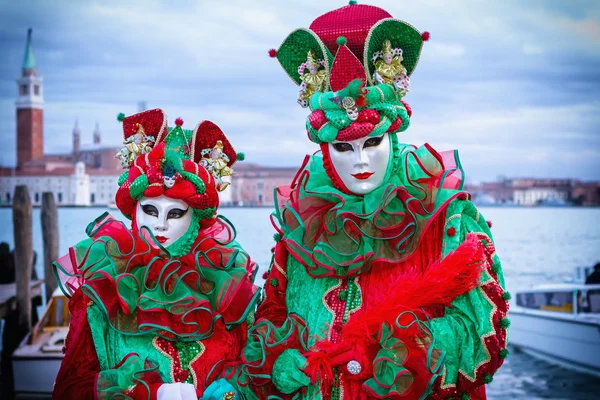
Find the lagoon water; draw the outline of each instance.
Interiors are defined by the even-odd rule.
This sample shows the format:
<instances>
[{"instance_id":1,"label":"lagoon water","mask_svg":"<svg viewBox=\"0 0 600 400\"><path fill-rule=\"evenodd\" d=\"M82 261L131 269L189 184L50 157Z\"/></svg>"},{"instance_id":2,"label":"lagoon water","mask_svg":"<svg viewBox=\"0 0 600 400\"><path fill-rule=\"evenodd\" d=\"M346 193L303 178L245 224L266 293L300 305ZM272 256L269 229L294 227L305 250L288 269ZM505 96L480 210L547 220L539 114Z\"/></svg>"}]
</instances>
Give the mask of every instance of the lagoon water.
<instances>
[{"instance_id":1,"label":"lagoon water","mask_svg":"<svg viewBox=\"0 0 600 400\"><path fill-rule=\"evenodd\" d=\"M537 284L544 283L563 282L571 277L573 267L592 265L600 261L600 209L582 208L481 208L482 215L493 223L492 230L498 254L502 262L508 288L511 292ZM488 388L488 398L495 399L600 399L600 379L563 369L513 351ZM238 240L261 267L257 279L261 281L262 270L268 267L274 232L269 221L270 208L224 208L219 211L234 224L238 233ZM86 225L107 210L101 208L59 208L60 254L65 254L70 246L86 237L84 232ZM41 232L40 209L34 209L34 248L38 254L37 265L38 276L43 276L43 256ZM0 214L0 241L13 245L12 209L2 208ZM108 210L117 218L123 219L118 210Z\"/></svg>"}]
</instances>

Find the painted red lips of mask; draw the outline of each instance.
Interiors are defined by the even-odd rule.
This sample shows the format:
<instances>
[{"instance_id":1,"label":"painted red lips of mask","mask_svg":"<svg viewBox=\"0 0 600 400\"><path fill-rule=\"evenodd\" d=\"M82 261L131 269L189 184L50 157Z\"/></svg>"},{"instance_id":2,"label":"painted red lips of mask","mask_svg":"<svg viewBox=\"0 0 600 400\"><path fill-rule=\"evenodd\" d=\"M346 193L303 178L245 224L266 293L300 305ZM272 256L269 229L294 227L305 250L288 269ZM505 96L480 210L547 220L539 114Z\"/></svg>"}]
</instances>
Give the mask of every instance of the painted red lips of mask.
<instances>
[{"instance_id":1,"label":"painted red lips of mask","mask_svg":"<svg viewBox=\"0 0 600 400\"><path fill-rule=\"evenodd\" d=\"M362 172L364 173L353 174L351 175L355 178L359 180L365 180L372 176L375 173L371 172Z\"/></svg>"},{"instance_id":2,"label":"painted red lips of mask","mask_svg":"<svg viewBox=\"0 0 600 400\"><path fill-rule=\"evenodd\" d=\"M166 237L162 236L155 236L156 240L160 243L163 244L167 241L170 240Z\"/></svg>"}]
</instances>

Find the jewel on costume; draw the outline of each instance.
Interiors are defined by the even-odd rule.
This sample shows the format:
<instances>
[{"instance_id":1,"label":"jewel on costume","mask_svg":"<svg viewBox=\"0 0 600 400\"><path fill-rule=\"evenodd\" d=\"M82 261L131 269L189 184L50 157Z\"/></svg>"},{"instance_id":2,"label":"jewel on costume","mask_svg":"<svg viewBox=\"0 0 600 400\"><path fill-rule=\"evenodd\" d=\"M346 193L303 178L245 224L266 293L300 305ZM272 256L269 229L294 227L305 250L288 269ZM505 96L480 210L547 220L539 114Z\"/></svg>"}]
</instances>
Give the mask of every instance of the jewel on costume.
<instances>
[{"instance_id":1,"label":"jewel on costume","mask_svg":"<svg viewBox=\"0 0 600 400\"><path fill-rule=\"evenodd\" d=\"M352 121L357 121L359 114L359 110L354 99L351 97L347 96L343 98L335 97L328 99L337 105L341 108L347 112L348 118Z\"/></svg>"},{"instance_id":2,"label":"jewel on costume","mask_svg":"<svg viewBox=\"0 0 600 400\"><path fill-rule=\"evenodd\" d=\"M362 368L359 362L355 360L352 360L348 362L347 367L349 373L353 375L358 375L362 370Z\"/></svg>"}]
</instances>

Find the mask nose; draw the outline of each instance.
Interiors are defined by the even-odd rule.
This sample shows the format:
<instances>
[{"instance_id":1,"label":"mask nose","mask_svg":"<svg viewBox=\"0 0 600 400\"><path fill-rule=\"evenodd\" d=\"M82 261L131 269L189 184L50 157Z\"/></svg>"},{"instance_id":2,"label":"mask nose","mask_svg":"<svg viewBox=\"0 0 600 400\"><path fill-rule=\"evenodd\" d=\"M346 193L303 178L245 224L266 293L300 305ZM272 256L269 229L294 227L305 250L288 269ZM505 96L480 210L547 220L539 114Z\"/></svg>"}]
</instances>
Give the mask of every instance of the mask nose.
<instances>
[{"instance_id":1,"label":"mask nose","mask_svg":"<svg viewBox=\"0 0 600 400\"><path fill-rule=\"evenodd\" d=\"M168 229L167 222L165 219L161 218L159 218L154 228L156 231L163 232L167 230Z\"/></svg>"},{"instance_id":2,"label":"mask nose","mask_svg":"<svg viewBox=\"0 0 600 400\"><path fill-rule=\"evenodd\" d=\"M355 149L355 166L358 167L366 166L370 163L368 161L368 157L364 149Z\"/></svg>"}]
</instances>

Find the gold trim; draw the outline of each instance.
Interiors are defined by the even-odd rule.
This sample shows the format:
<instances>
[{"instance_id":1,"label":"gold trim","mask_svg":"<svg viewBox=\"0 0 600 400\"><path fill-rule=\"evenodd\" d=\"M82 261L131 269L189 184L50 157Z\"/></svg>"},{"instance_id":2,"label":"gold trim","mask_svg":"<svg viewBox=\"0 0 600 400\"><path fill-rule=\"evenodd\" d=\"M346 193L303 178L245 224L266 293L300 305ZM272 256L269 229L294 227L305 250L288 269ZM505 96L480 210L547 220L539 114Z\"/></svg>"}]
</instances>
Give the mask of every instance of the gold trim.
<instances>
[{"instance_id":1,"label":"gold trim","mask_svg":"<svg viewBox=\"0 0 600 400\"><path fill-rule=\"evenodd\" d=\"M191 152L190 150L191 161L194 161L195 159L196 138L198 131L200 127L206 120L203 120L196 125L193 131L191 141L190 140L191 146Z\"/></svg>"},{"instance_id":2,"label":"gold trim","mask_svg":"<svg viewBox=\"0 0 600 400\"><path fill-rule=\"evenodd\" d=\"M464 376L469 382L475 382L477 378L478 369L482 366L491 361L491 355L485 341L486 337L496 336L497 332L493 322L493 318L498 309L495 303L487 295L482 287L488 284L492 284L492 282L479 286L476 290L479 290L486 301L493 307L489 315L489 322L492 329L491 331L480 336L480 341L487 357L477 364L474 369L472 378L465 370L458 369L458 373ZM457 386L454 383L446 385L440 384L441 389L445 389ZM446 378L446 367L444 367L444 372L442 376L442 384ZM493 278L493 282L496 283L498 282Z\"/></svg>"},{"instance_id":3,"label":"gold trim","mask_svg":"<svg viewBox=\"0 0 600 400\"><path fill-rule=\"evenodd\" d=\"M158 341L159 337L157 335L152 341L152 343L154 347L159 353L163 355L170 360L170 378L172 383L175 383L174 370L174 359L158 345Z\"/></svg>"},{"instance_id":4,"label":"gold trim","mask_svg":"<svg viewBox=\"0 0 600 400\"><path fill-rule=\"evenodd\" d=\"M447 225L454 219L461 219L462 215L461 213L457 213L447 218L444 224L444 233L445 233ZM443 240L443 252L445 253L447 252L448 242L445 240Z\"/></svg>"},{"instance_id":5,"label":"gold trim","mask_svg":"<svg viewBox=\"0 0 600 400\"><path fill-rule=\"evenodd\" d=\"M491 310L489 313L489 323L491 327L491 331L480 336L480 342L485 352L486 358L478 363L473 370L473 376L471 376L465 371L459 368L457 373L463 376L467 380L471 382L476 382L479 368L491 361L492 357L485 342L486 338L499 334L493 322L494 315L498 312L498 307L488 296L483 288L485 286L495 284L499 284L498 280L485 268L490 278L478 286L475 290L479 290L482 296L491 306ZM496 249L490 237L485 232L477 232L477 237L486 241L488 246L493 246L493 251L486 254L486 261L490 270L494 264L494 257L496 257ZM456 387L455 383L444 384L447 377L447 367L444 366L440 388L443 390ZM453 219L462 217L462 213L452 215L446 219L444 227ZM480 213L477 209L476 221L477 223ZM508 334L505 341L507 341ZM457 380L459 378L457 374Z\"/></svg>"},{"instance_id":6,"label":"gold trim","mask_svg":"<svg viewBox=\"0 0 600 400\"><path fill-rule=\"evenodd\" d=\"M328 57L328 51L326 47L319 37L313 31L308 28L298 28L289 33L285 38L280 44L277 50L279 52L282 46L287 40L291 35L298 31L304 31L309 33L317 42L321 50L326 66L328 78L327 78L323 92L327 92L330 87L329 80L331 73L331 67L333 60L330 61ZM298 86L301 84L293 77L289 74L285 67L281 62L278 57L275 57L281 66L288 77ZM296 71L299 66L300 65L296 66ZM335 54L331 56L335 58ZM301 78L296 78L299 80Z\"/></svg>"},{"instance_id":7,"label":"gold trim","mask_svg":"<svg viewBox=\"0 0 600 400\"><path fill-rule=\"evenodd\" d=\"M379 92L380 96L380 100L382 103L385 99L385 96L382 90L377 86L379 85L374 85L376 86L372 86Z\"/></svg>"},{"instance_id":8,"label":"gold trim","mask_svg":"<svg viewBox=\"0 0 600 400\"><path fill-rule=\"evenodd\" d=\"M359 306L357 308L350 310L348 310L347 309L348 302L346 302L345 314L347 310L347 312L346 318L346 322L350 321L350 316L361 309L362 309L364 303L363 300L362 289L359 282L359 277L361 276L357 276L354 280L355 285L357 290L360 295L361 302Z\"/></svg>"},{"instance_id":9,"label":"gold trim","mask_svg":"<svg viewBox=\"0 0 600 400\"><path fill-rule=\"evenodd\" d=\"M329 124L331 123L328 120L326 123L321 126L321 128L316 132L318 132L317 137L316 139L320 140L322 140L318 137L322 129L328 125Z\"/></svg>"},{"instance_id":10,"label":"gold trim","mask_svg":"<svg viewBox=\"0 0 600 400\"><path fill-rule=\"evenodd\" d=\"M329 324L327 331L327 340L331 340L331 330L333 326L334 322L335 324L336 315L334 311L327 303L325 299L329 293L333 291L341 286L341 279L337 279L337 283L336 283L324 293L321 300L323 304L328 311L332 315L332 319L331 324Z\"/></svg>"},{"instance_id":11,"label":"gold trim","mask_svg":"<svg viewBox=\"0 0 600 400\"><path fill-rule=\"evenodd\" d=\"M206 348L204 344L200 340L195 343L199 344L201 349L198 353L188 364L187 368L185 368L181 363L181 358L179 352L173 344L173 348L177 353L179 357L179 363L181 368L185 370L186 369L188 370L192 377L193 383L196 388L198 387L198 378L192 364L200 358L205 352ZM163 350L158 344L159 337L157 335L152 341L153 347L161 354L168 358L170 362L170 378L172 383L176 383L174 375L174 367L175 361L172 356ZM173 343L168 341L167 341L167 343Z\"/></svg>"},{"instance_id":12,"label":"gold trim","mask_svg":"<svg viewBox=\"0 0 600 400\"><path fill-rule=\"evenodd\" d=\"M274 259L273 264L278 271L287 279L287 275L286 273L280 265L279 265Z\"/></svg>"},{"instance_id":13,"label":"gold trim","mask_svg":"<svg viewBox=\"0 0 600 400\"><path fill-rule=\"evenodd\" d=\"M198 380L195 369L193 368L192 364L196 361L204 354L205 350L206 349L204 344L200 340L196 342L196 343L200 345L200 350L196 356L191 360L190 361L188 365L188 369L190 373L192 376L193 383L196 388L198 388Z\"/></svg>"},{"instance_id":14,"label":"gold trim","mask_svg":"<svg viewBox=\"0 0 600 400\"><path fill-rule=\"evenodd\" d=\"M388 119L388 117L384 115L383 117L377 125L375 125L374 130L377 129L385 123Z\"/></svg>"},{"instance_id":15,"label":"gold trim","mask_svg":"<svg viewBox=\"0 0 600 400\"><path fill-rule=\"evenodd\" d=\"M161 141L163 133L165 130L167 131L165 136L165 140L167 135L169 134L167 124L168 119L166 114L163 110L163 122L160 129L159 133L154 144L155 145L159 143Z\"/></svg>"}]
</instances>

